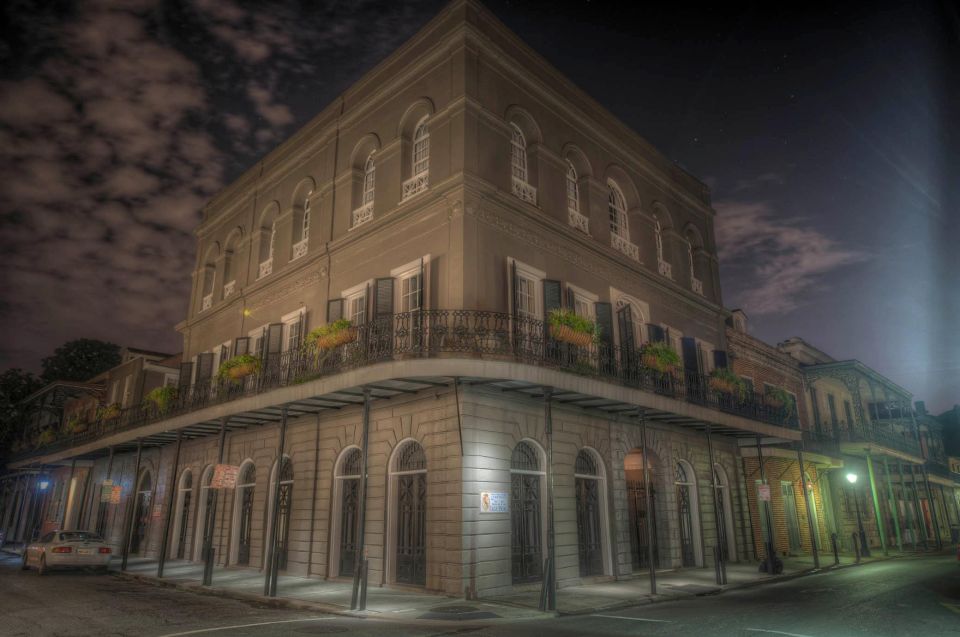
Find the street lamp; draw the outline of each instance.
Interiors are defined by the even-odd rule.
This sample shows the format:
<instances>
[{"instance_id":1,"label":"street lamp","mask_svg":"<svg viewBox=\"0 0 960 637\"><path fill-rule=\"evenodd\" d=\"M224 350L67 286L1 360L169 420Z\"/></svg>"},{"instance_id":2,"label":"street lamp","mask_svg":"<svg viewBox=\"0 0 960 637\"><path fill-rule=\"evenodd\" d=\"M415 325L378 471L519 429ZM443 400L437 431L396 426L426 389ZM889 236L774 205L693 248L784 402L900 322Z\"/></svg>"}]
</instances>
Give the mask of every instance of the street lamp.
<instances>
[{"instance_id":1,"label":"street lamp","mask_svg":"<svg viewBox=\"0 0 960 637\"><path fill-rule=\"evenodd\" d=\"M870 555L862 520L859 504L859 498L854 488L853 490L853 495L855 503L858 527L859 531L861 547L861 555L868 558ZM846 477L852 487L856 484L858 478L857 473L849 472Z\"/></svg>"}]
</instances>

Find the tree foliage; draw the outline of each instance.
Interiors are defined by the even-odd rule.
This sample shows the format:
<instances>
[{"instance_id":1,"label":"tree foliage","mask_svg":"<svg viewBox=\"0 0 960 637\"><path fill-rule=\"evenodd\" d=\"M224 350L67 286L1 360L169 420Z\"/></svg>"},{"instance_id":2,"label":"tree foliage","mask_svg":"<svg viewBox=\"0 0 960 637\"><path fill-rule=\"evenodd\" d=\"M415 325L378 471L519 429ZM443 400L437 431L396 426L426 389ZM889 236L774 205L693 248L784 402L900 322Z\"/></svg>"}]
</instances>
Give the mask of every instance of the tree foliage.
<instances>
[{"instance_id":1,"label":"tree foliage","mask_svg":"<svg viewBox=\"0 0 960 637\"><path fill-rule=\"evenodd\" d=\"M21 401L44 385L43 381L33 374L17 368L7 370L0 375L0 450L7 450L20 432L22 426Z\"/></svg>"},{"instance_id":2,"label":"tree foliage","mask_svg":"<svg viewBox=\"0 0 960 637\"><path fill-rule=\"evenodd\" d=\"M121 360L119 346L112 343L91 339L82 338L65 343L57 348L51 356L43 359L41 379L47 383L58 381L86 381L96 375L120 364Z\"/></svg>"}]
</instances>

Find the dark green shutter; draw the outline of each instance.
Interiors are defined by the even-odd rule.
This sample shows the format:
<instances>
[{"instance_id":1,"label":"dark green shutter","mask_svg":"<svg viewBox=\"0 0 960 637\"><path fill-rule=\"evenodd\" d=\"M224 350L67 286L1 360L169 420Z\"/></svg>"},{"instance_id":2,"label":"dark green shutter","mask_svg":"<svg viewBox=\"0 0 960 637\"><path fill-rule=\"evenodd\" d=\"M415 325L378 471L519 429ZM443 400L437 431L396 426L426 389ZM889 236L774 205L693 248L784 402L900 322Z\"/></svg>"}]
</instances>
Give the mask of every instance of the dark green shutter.
<instances>
[{"instance_id":1,"label":"dark green shutter","mask_svg":"<svg viewBox=\"0 0 960 637\"><path fill-rule=\"evenodd\" d=\"M687 373L696 373L700 371L698 346L695 339L691 337L681 337L682 358L684 367Z\"/></svg>"},{"instance_id":2,"label":"dark green shutter","mask_svg":"<svg viewBox=\"0 0 960 637\"><path fill-rule=\"evenodd\" d=\"M213 374L213 353L209 352L197 354L197 375L196 379L197 383L209 380Z\"/></svg>"},{"instance_id":3,"label":"dark green shutter","mask_svg":"<svg viewBox=\"0 0 960 637\"><path fill-rule=\"evenodd\" d=\"M510 313L514 316L518 316L519 306L519 282L516 264L513 260L510 264L511 298L509 299L510 307Z\"/></svg>"},{"instance_id":4,"label":"dark green shutter","mask_svg":"<svg viewBox=\"0 0 960 637\"><path fill-rule=\"evenodd\" d=\"M649 339L652 342L666 342L666 335L664 330L661 326L648 322L647 327Z\"/></svg>"},{"instance_id":5,"label":"dark green shutter","mask_svg":"<svg viewBox=\"0 0 960 637\"><path fill-rule=\"evenodd\" d=\"M391 318L393 314L394 286L394 278L380 278L375 280L375 291L373 313L374 320L378 319Z\"/></svg>"},{"instance_id":6,"label":"dark green shutter","mask_svg":"<svg viewBox=\"0 0 960 637\"><path fill-rule=\"evenodd\" d=\"M283 323L275 323L269 325L267 329L266 342L266 353L269 355L278 353L282 351L283 339Z\"/></svg>"},{"instance_id":7,"label":"dark green shutter","mask_svg":"<svg viewBox=\"0 0 960 637\"><path fill-rule=\"evenodd\" d=\"M612 304L605 302L595 302L595 307L596 323L600 331L599 338L601 343L608 347L613 347L613 327Z\"/></svg>"},{"instance_id":8,"label":"dark green shutter","mask_svg":"<svg viewBox=\"0 0 960 637\"><path fill-rule=\"evenodd\" d=\"M238 337L234 342L234 356L237 356L247 354L249 351L249 337Z\"/></svg>"},{"instance_id":9,"label":"dark green shutter","mask_svg":"<svg viewBox=\"0 0 960 637\"><path fill-rule=\"evenodd\" d=\"M341 297L336 299L327 300L327 324L332 323L343 318L343 307L344 301Z\"/></svg>"},{"instance_id":10,"label":"dark green shutter","mask_svg":"<svg viewBox=\"0 0 960 637\"><path fill-rule=\"evenodd\" d=\"M561 309L563 305L562 290L562 286L560 281L552 280L543 280L544 317L549 318L550 313L555 309Z\"/></svg>"},{"instance_id":11,"label":"dark green shutter","mask_svg":"<svg viewBox=\"0 0 960 637\"><path fill-rule=\"evenodd\" d=\"M178 387L183 388L190 386L192 379L193 363L188 361L180 363L180 369L178 381Z\"/></svg>"},{"instance_id":12,"label":"dark green shutter","mask_svg":"<svg viewBox=\"0 0 960 637\"><path fill-rule=\"evenodd\" d=\"M618 319L618 324L620 335L620 345L627 353L631 353L636 348L631 305L625 305L617 311Z\"/></svg>"},{"instance_id":13,"label":"dark green shutter","mask_svg":"<svg viewBox=\"0 0 960 637\"><path fill-rule=\"evenodd\" d=\"M728 361L727 352L722 350L714 350L714 366L717 368L728 368Z\"/></svg>"}]
</instances>

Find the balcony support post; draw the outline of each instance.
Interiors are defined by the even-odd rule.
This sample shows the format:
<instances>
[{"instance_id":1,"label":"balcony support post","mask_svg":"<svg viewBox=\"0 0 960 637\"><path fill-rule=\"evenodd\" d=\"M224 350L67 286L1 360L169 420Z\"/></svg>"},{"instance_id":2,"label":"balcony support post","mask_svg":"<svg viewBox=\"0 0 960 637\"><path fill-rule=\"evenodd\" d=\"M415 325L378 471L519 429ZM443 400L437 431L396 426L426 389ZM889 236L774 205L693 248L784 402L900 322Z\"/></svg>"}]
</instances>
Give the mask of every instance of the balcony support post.
<instances>
[{"instance_id":1,"label":"balcony support post","mask_svg":"<svg viewBox=\"0 0 960 637\"><path fill-rule=\"evenodd\" d=\"M933 496L927 471L925 464L921 469L928 497L928 504L930 509L932 521L934 529L935 542L937 550L942 550L943 546L940 534L936 503Z\"/></svg>"},{"instance_id":2,"label":"balcony support post","mask_svg":"<svg viewBox=\"0 0 960 637\"><path fill-rule=\"evenodd\" d=\"M806 511L806 516L811 540L812 554L815 568L820 569L819 549L818 548L819 530L814 522L812 507L816 507L816 498L811 495L811 486L808 481L806 472L804 468L804 461L802 451L802 440L801 445L797 450L800 473Z\"/></svg>"},{"instance_id":3,"label":"balcony support post","mask_svg":"<svg viewBox=\"0 0 960 637\"><path fill-rule=\"evenodd\" d=\"M75 457L71 462L70 474L66 486L66 492L65 496L67 500L66 504L63 508L63 512L62 516L58 522L59 528L63 529L67 528L66 522L68 513L72 513L71 509L73 508L72 504L71 491L75 494L77 490L73 488L73 481L75 476L76 462Z\"/></svg>"},{"instance_id":4,"label":"balcony support post","mask_svg":"<svg viewBox=\"0 0 960 637\"><path fill-rule=\"evenodd\" d=\"M885 526L883 522L876 486L874 467L870 450L866 450L866 460L875 515L882 547L885 555L889 555Z\"/></svg>"},{"instance_id":5,"label":"balcony support post","mask_svg":"<svg viewBox=\"0 0 960 637\"><path fill-rule=\"evenodd\" d=\"M174 459L171 472L170 483L165 514L163 532L161 538L157 572L157 577L162 579L167 554L167 550L172 521L172 515L175 502L177 479L182 441L182 430L178 430Z\"/></svg>"},{"instance_id":6,"label":"balcony support post","mask_svg":"<svg viewBox=\"0 0 960 637\"><path fill-rule=\"evenodd\" d=\"M216 514L219 496L219 489L208 488L207 496L206 516L204 522L203 549L204 565L202 585L207 586L212 586L213 571L215 554L213 546L213 538L216 522ZM220 426L217 464L222 464L224 459L226 428L228 417L223 417L220 421ZM202 494L202 484L200 490Z\"/></svg>"},{"instance_id":7,"label":"balcony support post","mask_svg":"<svg viewBox=\"0 0 960 637\"><path fill-rule=\"evenodd\" d=\"M548 554L546 571L544 574L540 610L557 611L556 594L556 563L554 511L554 477L553 462L552 387L544 387L544 416L547 460L546 464L547 516L547 544Z\"/></svg>"},{"instance_id":8,"label":"balcony support post","mask_svg":"<svg viewBox=\"0 0 960 637\"><path fill-rule=\"evenodd\" d=\"M112 471L114 455L114 447L110 446L108 452L108 463L106 473L106 477L100 484L101 487L97 497L99 505L97 510L96 525L95 529L98 535L104 536L107 508L110 502L104 502L103 497L103 483L112 479Z\"/></svg>"},{"instance_id":9,"label":"balcony support post","mask_svg":"<svg viewBox=\"0 0 960 637\"><path fill-rule=\"evenodd\" d=\"M772 577L774 574L775 559L774 550L773 527L769 501L766 505L760 500L758 492L757 499L760 515L764 515L767 523L767 537L764 538L766 549L767 573ZM756 445L760 476L762 484L767 485L762 451L761 434L756 434Z\"/></svg>"},{"instance_id":10,"label":"balcony support post","mask_svg":"<svg viewBox=\"0 0 960 637\"><path fill-rule=\"evenodd\" d=\"M136 514L140 469L142 454L142 439L137 439L137 451L131 492L128 498L127 512L124 536L124 541L121 567L121 571L126 571L128 563L128 556L132 539L134 519Z\"/></svg>"},{"instance_id":11,"label":"balcony support post","mask_svg":"<svg viewBox=\"0 0 960 637\"><path fill-rule=\"evenodd\" d=\"M371 391L369 387L363 387L362 435L361 448L361 461L360 482L358 492L359 509L357 513L357 531L358 545L355 556L350 610L365 610L368 578L361 575L366 572L365 539L365 522L367 502L368 461L370 414Z\"/></svg>"},{"instance_id":12,"label":"balcony support post","mask_svg":"<svg viewBox=\"0 0 960 637\"><path fill-rule=\"evenodd\" d=\"M266 576L264 586L264 596L276 597L279 561L277 555L277 547L278 543L277 528L279 520L280 474L283 458L287 425L288 407L283 405L281 412L280 428L276 459L276 472L272 492L272 511L270 512L269 531L270 540L265 565Z\"/></svg>"},{"instance_id":13,"label":"balcony support post","mask_svg":"<svg viewBox=\"0 0 960 637\"><path fill-rule=\"evenodd\" d=\"M716 559L720 562L724 561L723 557L726 549L726 529L723 523L723 506L722 497L719 492L716 480L716 473L714 453L713 449L710 423L706 423L706 434L714 509L715 526L716 530L717 552L715 553ZM717 585L725 584L723 580L723 570L718 566L717 571L718 578ZM700 525L701 537L701 544L706 545L702 538L703 530L703 524Z\"/></svg>"},{"instance_id":14,"label":"balcony support post","mask_svg":"<svg viewBox=\"0 0 960 637\"><path fill-rule=\"evenodd\" d=\"M646 429L646 422L642 408L638 407L637 414L641 431L641 443L643 459L645 509L652 518L653 512L653 505L651 493L651 477L649 469ZM656 568L655 559L657 548L655 544L657 540L657 532L655 527L650 527L648 531L648 559L651 596L656 594Z\"/></svg>"},{"instance_id":15,"label":"balcony support post","mask_svg":"<svg viewBox=\"0 0 960 637\"><path fill-rule=\"evenodd\" d=\"M895 498L890 477L890 473L887 459L884 455L883 462L884 470L888 492L889 507L892 513L898 549L901 553L903 550L903 544L899 516L898 503Z\"/></svg>"},{"instance_id":16,"label":"balcony support post","mask_svg":"<svg viewBox=\"0 0 960 637\"><path fill-rule=\"evenodd\" d=\"M917 525L920 536L925 549L927 548L927 539L929 535L929 530L927 527L920 501L918 492L915 465L910 464L911 483L917 521Z\"/></svg>"}]
</instances>

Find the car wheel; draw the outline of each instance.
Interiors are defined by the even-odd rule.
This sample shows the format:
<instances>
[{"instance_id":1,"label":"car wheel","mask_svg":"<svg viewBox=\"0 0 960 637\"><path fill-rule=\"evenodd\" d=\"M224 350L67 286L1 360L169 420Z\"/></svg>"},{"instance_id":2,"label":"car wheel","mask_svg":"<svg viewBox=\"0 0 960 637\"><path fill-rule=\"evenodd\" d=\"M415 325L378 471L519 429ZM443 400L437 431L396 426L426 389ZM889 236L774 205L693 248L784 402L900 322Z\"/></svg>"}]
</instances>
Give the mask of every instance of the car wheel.
<instances>
[{"instance_id":1,"label":"car wheel","mask_svg":"<svg viewBox=\"0 0 960 637\"><path fill-rule=\"evenodd\" d=\"M45 555L41 555L38 567L38 575L43 576L45 575L50 571L46 564Z\"/></svg>"},{"instance_id":2,"label":"car wheel","mask_svg":"<svg viewBox=\"0 0 960 637\"><path fill-rule=\"evenodd\" d=\"M28 559L28 555L26 551L25 550L23 557L21 566L21 570L25 571L30 569L29 568Z\"/></svg>"}]
</instances>

